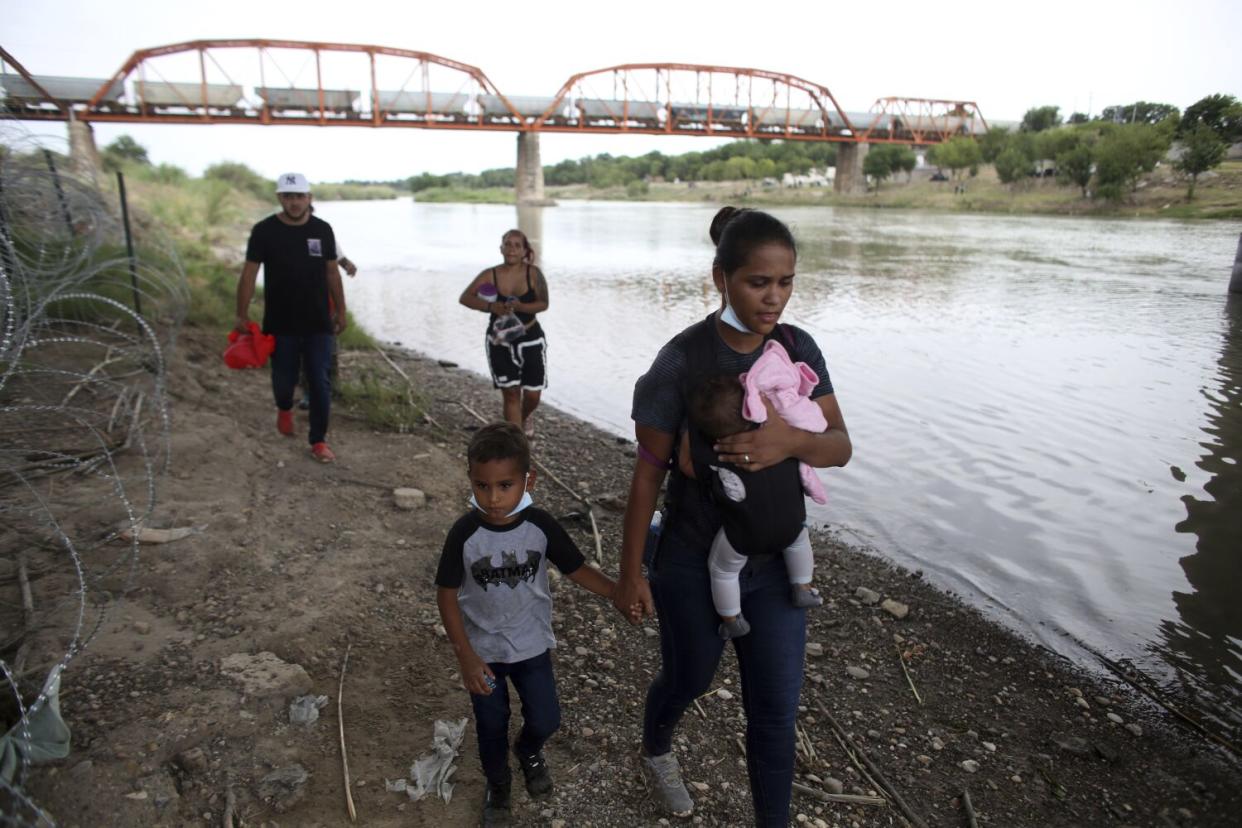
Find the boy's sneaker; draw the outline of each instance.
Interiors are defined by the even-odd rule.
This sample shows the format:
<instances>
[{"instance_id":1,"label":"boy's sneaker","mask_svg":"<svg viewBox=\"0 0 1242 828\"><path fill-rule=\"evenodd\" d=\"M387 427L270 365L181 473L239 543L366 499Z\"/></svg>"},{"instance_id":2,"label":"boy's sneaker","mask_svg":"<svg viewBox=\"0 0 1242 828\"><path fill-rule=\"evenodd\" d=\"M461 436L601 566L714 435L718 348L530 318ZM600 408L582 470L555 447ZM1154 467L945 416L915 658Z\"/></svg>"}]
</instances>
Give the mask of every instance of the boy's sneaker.
<instances>
[{"instance_id":1,"label":"boy's sneaker","mask_svg":"<svg viewBox=\"0 0 1242 828\"><path fill-rule=\"evenodd\" d=\"M308 410L310 406L310 399L308 394L304 394L299 401L297 405L300 410Z\"/></svg>"},{"instance_id":2,"label":"boy's sneaker","mask_svg":"<svg viewBox=\"0 0 1242 828\"><path fill-rule=\"evenodd\" d=\"M510 800L511 782L495 784L487 782L481 820L482 828L507 828L510 824Z\"/></svg>"},{"instance_id":3,"label":"boy's sneaker","mask_svg":"<svg viewBox=\"0 0 1242 828\"><path fill-rule=\"evenodd\" d=\"M640 763L647 787L658 807L665 812L677 817L685 817L690 815L693 809L693 802L682 780L679 764L673 752L669 752L660 756L640 756Z\"/></svg>"},{"instance_id":4,"label":"boy's sneaker","mask_svg":"<svg viewBox=\"0 0 1242 828\"><path fill-rule=\"evenodd\" d=\"M531 798L540 798L546 796L552 791L553 783L546 761L541 751L531 756L524 756L515 749L514 754L517 758L525 779L526 790Z\"/></svg>"},{"instance_id":5,"label":"boy's sneaker","mask_svg":"<svg viewBox=\"0 0 1242 828\"><path fill-rule=\"evenodd\" d=\"M799 585L794 584L791 589L793 606L801 608L822 606L823 600L816 588L806 589Z\"/></svg>"},{"instance_id":6,"label":"boy's sneaker","mask_svg":"<svg viewBox=\"0 0 1242 828\"><path fill-rule=\"evenodd\" d=\"M279 433L286 436L293 436L294 430L293 414L292 410L282 410L278 409L277 426Z\"/></svg>"},{"instance_id":7,"label":"boy's sneaker","mask_svg":"<svg viewBox=\"0 0 1242 828\"><path fill-rule=\"evenodd\" d=\"M333 463L336 459L335 455L325 442L317 442L311 448L311 454L314 459L322 463Z\"/></svg>"}]
</instances>

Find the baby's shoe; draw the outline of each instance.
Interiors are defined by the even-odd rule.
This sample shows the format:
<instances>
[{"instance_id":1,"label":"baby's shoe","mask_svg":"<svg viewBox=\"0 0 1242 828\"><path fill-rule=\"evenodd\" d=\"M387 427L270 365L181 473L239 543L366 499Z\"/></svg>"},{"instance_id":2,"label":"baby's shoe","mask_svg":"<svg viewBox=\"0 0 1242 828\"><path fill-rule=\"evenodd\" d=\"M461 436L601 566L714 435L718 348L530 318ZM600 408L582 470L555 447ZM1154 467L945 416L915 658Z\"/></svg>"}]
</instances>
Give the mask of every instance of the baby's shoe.
<instances>
[{"instance_id":1,"label":"baby's shoe","mask_svg":"<svg viewBox=\"0 0 1242 828\"><path fill-rule=\"evenodd\" d=\"M749 624L743 616L740 614L729 620L723 620L719 626L718 631L721 638L727 640L738 638L749 633L751 628Z\"/></svg>"},{"instance_id":2,"label":"baby's shoe","mask_svg":"<svg viewBox=\"0 0 1242 828\"><path fill-rule=\"evenodd\" d=\"M821 606L823 603L823 599L816 588L805 589L800 585L792 585L791 593L793 606L802 608Z\"/></svg>"}]
</instances>

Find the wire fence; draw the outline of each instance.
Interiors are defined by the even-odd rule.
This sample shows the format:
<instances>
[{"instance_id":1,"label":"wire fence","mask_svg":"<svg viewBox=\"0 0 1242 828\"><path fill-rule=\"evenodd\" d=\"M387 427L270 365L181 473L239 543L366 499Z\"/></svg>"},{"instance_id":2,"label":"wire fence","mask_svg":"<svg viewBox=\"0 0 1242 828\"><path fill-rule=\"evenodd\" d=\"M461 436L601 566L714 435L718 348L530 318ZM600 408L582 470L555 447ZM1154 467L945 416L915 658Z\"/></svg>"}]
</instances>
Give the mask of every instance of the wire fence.
<instances>
[{"instance_id":1,"label":"wire fence","mask_svg":"<svg viewBox=\"0 0 1242 828\"><path fill-rule=\"evenodd\" d=\"M34 136L14 121L0 121L0 594L0 814L0 825L34 826L56 824L27 791L32 772L40 762L67 756L70 734L58 712L61 675L90 642L140 572L139 532L155 508L158 482L169 464L169 421L166 400L166 359L189 304L185 276L168 241L139 223L130 254L118 196L95 187L93 174L75 175L62 143Z\"/></svg>"}]
</instances>

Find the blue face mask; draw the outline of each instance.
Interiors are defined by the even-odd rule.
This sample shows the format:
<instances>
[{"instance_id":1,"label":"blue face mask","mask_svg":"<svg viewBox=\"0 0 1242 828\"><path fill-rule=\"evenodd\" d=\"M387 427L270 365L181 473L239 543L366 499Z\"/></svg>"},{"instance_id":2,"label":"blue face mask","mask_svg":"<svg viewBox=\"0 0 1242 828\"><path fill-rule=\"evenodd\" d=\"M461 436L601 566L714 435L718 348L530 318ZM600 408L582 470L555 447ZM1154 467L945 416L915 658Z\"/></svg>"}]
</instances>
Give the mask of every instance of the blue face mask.
<instances>
[{"instance_id":1,"label":"blue face mask","mask_svg":"<svg viewBox=\"0 0 1242 828\"><path fill-rule=\"evenodd\" d=\"M732 328L744 334L754 334L739 318L730 303L727 291L727 281L724 289L725 299L725 307L722 312L720 318L722 322Z\"/></svg>"},{"instance_id":2,"label":"blue face mask","mask_svg":"<svg viewBox=\"0 0 1242 828\"><path fill-rule=\"evenodd\" d=\"M512 511L504 517L510 517L518 514L533 504L533 499L529 491L524 491L519 502ZM476 496L472 493L469 498L468 503L474 509L484 513L487 511L481 507L477 500ZM527 479L530 477L528 473Z\"/></svg>"}]
</instances>

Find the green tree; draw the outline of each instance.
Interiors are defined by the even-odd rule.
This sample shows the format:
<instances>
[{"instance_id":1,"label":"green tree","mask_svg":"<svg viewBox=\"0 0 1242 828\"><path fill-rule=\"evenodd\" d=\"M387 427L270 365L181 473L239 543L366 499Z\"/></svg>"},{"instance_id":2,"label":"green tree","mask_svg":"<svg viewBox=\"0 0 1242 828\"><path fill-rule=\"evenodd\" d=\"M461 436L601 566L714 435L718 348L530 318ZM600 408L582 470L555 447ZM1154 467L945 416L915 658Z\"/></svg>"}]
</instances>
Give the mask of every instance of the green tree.
<instances>
[{"instance_id":1,"label":"green tree","mask_svg":"<svg viewBox=\"0 0 1242 828\"><path fill-rule=\"evenodd\" d=\"M997 157L1008 147L1011 135L1007 127L998 127L989 129L979 140L982 160L987 163L994 163Z\"/></svg>"},{"instance_id":2,"label":"green tree","mask_svg":"<svg viewBox=\"0 0 1242 828\"><path fill-rule=\"evenodd\" d=\"M1105 107L1100 116L1101 120L1117 123L1143 123L1154 125L1159 123L1167 118L1178 116L1179 112L1178 108L1169 104L1138 101L1131 104Z\"/></svg>"},{"instance_id":3,"label":"green tree","mask_svg":"<svg viewBox=\"0 0 1242 828\"><path fill-rule=\"evenodd\" d=\"M1090 119L1085 113L1079 112L1073 112L1065 122L1072 125L1079 125L1088 123Z\"/></svg>"},{"instance_id":4,"label":"green tree","mask_svg":"<svg viewBox=\"0 0 1242 828\"><path fill-rule=\"evenodd\" d=\"M1095 149L1097 191L1106 198L1113 201L1119 200L1125 187L1135 191L1138 182L1144 172L1150 172L1168 150L1168 134L1166 130L1144 124L1126 124L1122 125L1109 125L1103 131Z\"/></svg>"},{"instance_id":5,"label":"green tree","mask_svg":"<svg viewBox=\"0 0 1242 828\"><path fill-rule=\"evenodd\" d=\"M127 164L134 164L148 167L150 161L147 150L128 134L122 134L106 146L102 154L105 167L112 171L118 170Z\"/></svg>"},{"instance_id":6,"label":"green tree","mask_svg":"<svg viewBox=\"0 0 1242 828\"><path fill-rule=\"evenodd\" d=\"M1033 136L1034 158L1038 160L1052 160L1069 151L1082 142L1083 136L1079 130L1072 128L1057 128L1039 132Z\"/></svg>"},{"instance_id":7,"label":"green tree","mask_svg":"<svg viewBox=\"0 0 1242 828\"><path fill-rule=\"evenodd\" d=\"M1074 184L1080 187L1083 198L1087 198L1087 188L1090 182L1093 171L1093 154L1091 146L1084 142L1080 142L1076 145L1065 150L1055 157L1058 181L1064 184Z\"/></svg>"},{"instance_id":8,"label":"green tree","mask_svg":"<svg viewBox=\"0 0 1242 828\"><path fill-rule=\"evenodd\" d=\"M897 151L894 156L892 167L894 173L899 170L905 172L907 176L907 182L911 179L912 173L918 162L917 156L912 150L907 147L902 146L897 148Z\"/></svg>"},{"instance_id":9,"label":"green tree","mask_svg":"<svg viewBox=\"0 0 1242 828\"><path fill-rule=\"evenodd\" d=\"M956 178L960 170L976 166L982 161L982 154L979 144L973 139L963 136L957 136L944 143L934 146L929 153L929 159L939 167L946 167L951 170L952 176Z\"/></svg>"},{"instance_id":10,"label":"green tree","mask_svg":"<svg viewBox=\"0 0 1242 828\"><path fill-rule=\"evenodd\" d=\"M1227 145L1211 127L1201 123L1184 136L1182 143L1182 155L1174 164L1175 168L1191 177L1186 200L1192 200L1198 175L1220 164L1227 152Z\"/></svg>"},{"instance_id":11,"label":"green tree","mask_svg":"<svg viewBox=\"0 0 1242 828\"><path fill-rule=\"evenodd\" d=\"M1029 109L1024 115L1020 128L1023 132L1039 132L1051 128L1060 124L1059 106L1043 106Z\"/></svg>"},{"instance_id":12,"label":"green tree","mask_svg":"<svg viewBox=\"0 0 1242 828\"><path fill-rule=\"evenodd\" d=\"M891 145L880 145L869 150L863 161L863 173L876 182L877 194L883 181L893 174L893 154Z\"/></svg>"},{"instance_id":13,"label":"green tree","mask_svg":"<svg viewBox=\"0 0 1242 828\"><path fill-rule=\"evenodd\" d=\"M1032 169L1033 161L1017 147L1013 146L1008 148L997 157L994 164L998 177L1003 183L1011 185L1015 184L1026 179Z\"/></svg>"},{"instance_id":14,"label":"green tree","mask_svg":"<svg viewBox=\"0 0 1242 828\"><path fill-rule=\"evenodd\" d=\"M1229 143L1242 139L1242 105L1231 95L1215 94L1204 97L1187 108L1178 126L1178 136L1189 134L1196 126L1203 124L1213 129L1222 140Z\"/></svg>"}]
</instances>

